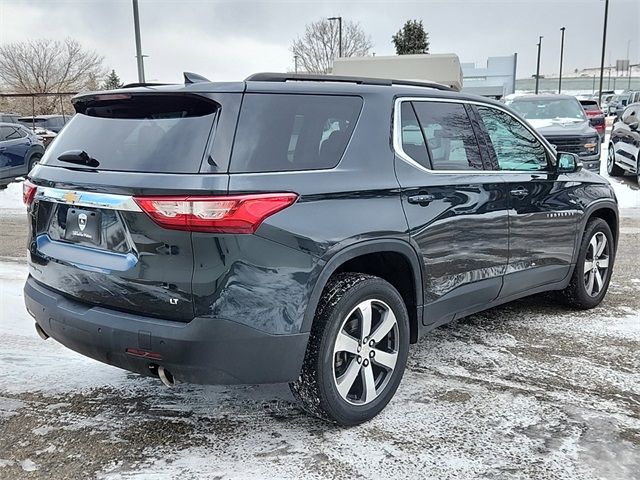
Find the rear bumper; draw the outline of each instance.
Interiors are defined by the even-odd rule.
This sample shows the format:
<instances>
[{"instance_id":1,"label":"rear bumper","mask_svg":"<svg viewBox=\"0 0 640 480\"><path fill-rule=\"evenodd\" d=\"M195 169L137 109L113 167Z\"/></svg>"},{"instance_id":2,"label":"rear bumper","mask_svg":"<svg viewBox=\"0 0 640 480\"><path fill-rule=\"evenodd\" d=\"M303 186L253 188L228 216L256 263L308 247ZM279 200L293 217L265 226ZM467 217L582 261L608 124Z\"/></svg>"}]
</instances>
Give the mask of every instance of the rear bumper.
<instances>
[{"instance_id":1,"label":"rear bumper","mask_svg":"<svg viewBox=\"0 0 640 480\"><path fill-rule=\"evenodd\" d=\"M296 379L302 366L309 333L289 335L270 335L232 321L198 317L187 323L169 321L123 313L100 307L94 307L73 301L43 286L29 276L24 288L26 308L44 331L51 337L72 350L102 362L145 375L154 375L154 366L164 366L178 381L207 384L271 383L287 382ZM161 359L144 358L126 353L127 348L160 354Z\"/></svg>"}]
</instances>

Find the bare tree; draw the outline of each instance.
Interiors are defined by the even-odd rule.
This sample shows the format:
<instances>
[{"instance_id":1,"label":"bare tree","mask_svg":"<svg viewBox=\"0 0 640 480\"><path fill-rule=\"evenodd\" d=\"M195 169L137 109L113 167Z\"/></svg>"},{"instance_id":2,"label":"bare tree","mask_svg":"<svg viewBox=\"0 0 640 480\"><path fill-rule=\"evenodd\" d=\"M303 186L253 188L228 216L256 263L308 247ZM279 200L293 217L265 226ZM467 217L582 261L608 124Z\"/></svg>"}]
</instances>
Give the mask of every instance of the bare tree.
<instances>
[{"instance_id":1,"label":"bare tree","mask_svg":"<svg viewBox=\"0 0 640 480\"><path fill-rule=\"evenodd\" d=\"M339 48L339 32L337 23L331 22L326 19L322 19L306 25L303 37L294 40L290 49L294 56L298 57L299 64L304 71L311 73L327 73L331 70L334 59L338 56ZM366 35L359 24L349 21L343 21L342 42L342 57L359 56L364 56L368 55L373 46L370 37Z\"/></svg>"},{"instance_id":2,"label":"bare tree","mask_svg":"<svg viewBox=\"0 0 640 480\"><path fill-rule=\"evenodd\" d=\"M99 80L106 74L103 64L103 57L92 51L85 50L78 41L68 38L63 41L47 39L39 39L0 45L0 84L14 93L51 93L79 91L98 88ZM52 113L56 111L59 100L55 97L39 98L38 107L39 113Z\"/></svg>"}]
</instances>

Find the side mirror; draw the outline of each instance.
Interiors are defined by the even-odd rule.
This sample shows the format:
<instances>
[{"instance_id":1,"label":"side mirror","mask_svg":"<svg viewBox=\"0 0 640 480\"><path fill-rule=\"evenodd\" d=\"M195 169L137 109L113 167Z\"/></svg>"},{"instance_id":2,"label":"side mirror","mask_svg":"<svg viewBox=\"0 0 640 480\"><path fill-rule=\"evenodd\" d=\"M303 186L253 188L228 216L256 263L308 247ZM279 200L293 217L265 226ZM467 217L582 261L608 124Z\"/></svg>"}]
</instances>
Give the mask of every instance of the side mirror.
<instances>
[{"instance_id":1,"label":"side mirror","mask_svg":"<svg viewBox=\"0 0 640 480\"><path fill-rule=\"evenodd\" d=\"M557 164L557 173L572 173L580 171L582 168L582 164L576 154L565 152L558 152L556 166Z\"/></svg>"}]
</instances>

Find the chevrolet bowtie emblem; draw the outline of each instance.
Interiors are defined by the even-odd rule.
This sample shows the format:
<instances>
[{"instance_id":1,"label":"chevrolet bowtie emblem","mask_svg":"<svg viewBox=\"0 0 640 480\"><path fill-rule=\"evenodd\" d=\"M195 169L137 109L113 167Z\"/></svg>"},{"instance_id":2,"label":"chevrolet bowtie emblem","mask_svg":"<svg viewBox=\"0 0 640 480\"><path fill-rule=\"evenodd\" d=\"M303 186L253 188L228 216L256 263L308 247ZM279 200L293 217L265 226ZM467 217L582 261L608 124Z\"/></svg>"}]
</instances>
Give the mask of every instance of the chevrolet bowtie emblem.
<instances>
[{"instance_id":1,"label":"chevrolet bowtie emblem","mask_svg":"<svg viewBox=\"0 0 640 480\"><path fill-rule=\"evenodd\" d=\"M82 196L74 192L66 192L62 198L66 203L75 204L81 197Z\"/></svg>"}]
</instances>

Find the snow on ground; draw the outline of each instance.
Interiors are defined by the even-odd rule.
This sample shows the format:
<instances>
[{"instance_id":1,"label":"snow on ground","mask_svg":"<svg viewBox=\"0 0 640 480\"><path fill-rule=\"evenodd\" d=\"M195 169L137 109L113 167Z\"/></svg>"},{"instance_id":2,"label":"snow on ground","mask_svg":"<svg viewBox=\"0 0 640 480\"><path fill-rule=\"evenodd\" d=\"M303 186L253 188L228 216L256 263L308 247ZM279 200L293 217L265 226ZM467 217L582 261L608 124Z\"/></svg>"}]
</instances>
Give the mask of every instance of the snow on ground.
<instances>
[{"instance_id":1,"label":"snow on ground","mask_svg":"<svg viewBox=\"0 0 640 480\"><path fill-rule=\"evenodd\" d=\"M286 386L213 386L179 385L170 391L155 379L142 377L85 358L52 341L39 339L23 304L22 287L27 272L23 257L0 262L0 478L106 478L156 479L185 478L285 479L304 478L541 479L640 479L640 278L637 253L640 237L640 223L632 212L640 208L635 178L610 179L626 216L621 227L621 246L611 287L603 305L589 312L568 311L546 297L535 297L499 307L437 329L411 348L407 370L394 400L375 420L347 430L314 419L299 410ZM19 182L0 192L0 231L15 223L5 215L24 215Z\"/></svg>"},{"instance_id":2,"label":"snow on ground","mask_svg":"<svg viewBox=\"0 0 640 480\"><path fill-rule=\"evenodd\" d=\"M6 189L0 191L0 216L7 215L19 215L26 214L26 208L22 201L22 182L15 182L8 185Z\"/></svg>"},{"instance_id":3,"label":"snow on ground","mask_svg":"<svg viewBox=\"0 0 640 480\"><path fill-rule=\"evenodd\" d=\"M0 478L30 471L37 478L84 478L91 476L107 479L229 478L233 479L286 478L325 478L522 479L640 479L640 321L637 302L640 278L634 277L623 286L632 291L608 297L620 300L588 312L571 312L545 300L516 302L436 330L411 349L407 371L394 400L380 416L365 425L344 430L309 417L298 409L285 385L239 387L180 385L169 391L157 379L145 378L87 359L50 340L44 342L37 336L22 303L22 287L27 271L23 262L0 263L0 366Z\"/></svg>"}]
</instances>

